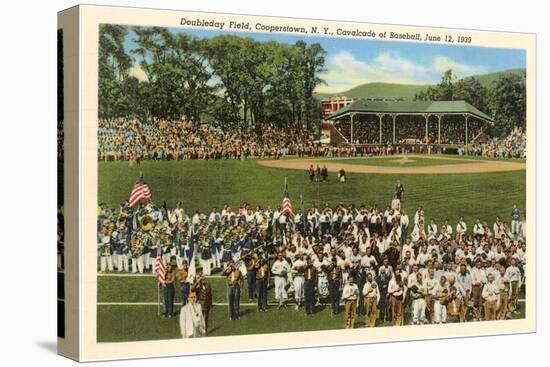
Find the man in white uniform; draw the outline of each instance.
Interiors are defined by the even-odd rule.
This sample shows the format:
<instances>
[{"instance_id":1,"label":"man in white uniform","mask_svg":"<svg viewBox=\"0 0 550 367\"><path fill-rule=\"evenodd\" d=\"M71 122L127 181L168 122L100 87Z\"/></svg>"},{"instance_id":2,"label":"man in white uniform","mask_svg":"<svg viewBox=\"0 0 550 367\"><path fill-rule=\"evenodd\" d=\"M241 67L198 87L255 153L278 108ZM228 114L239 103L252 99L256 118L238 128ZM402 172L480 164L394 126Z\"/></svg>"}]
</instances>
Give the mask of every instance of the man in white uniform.
<instances>
[{"instance_id":1,"label":"man in white uniform","mask_svg":"<svg viewBox=\"0 0 550 367\"><path fill-rule=\"evenodd\" d=\"M286 289L285 290L287 276L290 270L290 266L284 258L282 253L279 253L277 259L273 264L271 270L274 277L275 287L275 299L279 301L279 308L286 307L285 303L288 297Z\"/></svg>"}]
</instances>

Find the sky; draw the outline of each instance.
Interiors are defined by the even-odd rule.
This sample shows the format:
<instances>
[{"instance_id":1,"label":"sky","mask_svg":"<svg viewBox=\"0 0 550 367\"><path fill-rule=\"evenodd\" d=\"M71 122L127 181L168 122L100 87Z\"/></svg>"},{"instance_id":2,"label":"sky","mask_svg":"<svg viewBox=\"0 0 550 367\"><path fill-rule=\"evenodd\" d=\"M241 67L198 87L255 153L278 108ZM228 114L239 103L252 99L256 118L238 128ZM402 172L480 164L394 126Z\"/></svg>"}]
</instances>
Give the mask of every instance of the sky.
<instances>
[{"instance_id":1,"label":"sky","mask_svg":"<svg viewBox=\"0 0 550 367\"><path fill-rule=\"evenodd\" d=\"M254 39L258 41L276 41L292 44L299 40L309 43L320 43L327 52L325 62L326 72L319 76L327 83L316 88L317 93L333 93L342 92L364 83L375 82L413 84L433 84L439 82L444 71L451 69L458 78L526 67L526 55L524 50L465 46L454 46L393 41L303 36L294 35L210 30L186 28L168 28L173 33L184 32L202 38L210 38L222 34L233 34ZM131 29L124 44L127 50L135 48L135 34ZM131 72L139 78L144 78L144 72L136 65Z\"/></svg>"}]
</instances>

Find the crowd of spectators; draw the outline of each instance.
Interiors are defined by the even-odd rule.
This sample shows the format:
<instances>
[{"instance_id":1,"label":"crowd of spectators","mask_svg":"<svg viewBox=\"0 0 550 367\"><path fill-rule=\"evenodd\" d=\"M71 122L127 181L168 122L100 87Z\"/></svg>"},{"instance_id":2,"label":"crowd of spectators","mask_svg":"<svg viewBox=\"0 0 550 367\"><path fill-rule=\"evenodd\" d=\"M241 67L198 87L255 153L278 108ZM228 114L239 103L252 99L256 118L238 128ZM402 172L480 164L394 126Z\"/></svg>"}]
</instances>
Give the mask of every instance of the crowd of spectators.
<instances>
[{"instance_id":1,"label":"crowd of spectators","mask_svg":"<svg viewBox=\"0 0 550 367\"><path fill-rule=\"evenodd\" d=\"M118 119L109 121L99 121L98 141L99 139L98 156L99 160L124 160L129 161L152 160L225 159L240 159L249 157L262 158L278 158L290 155L296 156L313 155L325 155L323 147L310 136L301 126L290 125L282 129L270 124L264 124L255 128L245 128L226 131L204 124L198 125L181 121L161 121L157 123L145 123L135 120Z\"/></svg>"},{"instance_id":2,"label":"crowd of spectators","mask_svg":"<svg viewBox=\"0 0 550 367\"><path fill-rule=\"evenodd\" d=\"M516 128L510 134L503 138L493 138L484 143L475 146L474 149L483 156L494 158L519 158L526 159L526 146L527 140L525 132L522 129Z\"/></svg>"}]
</instances>

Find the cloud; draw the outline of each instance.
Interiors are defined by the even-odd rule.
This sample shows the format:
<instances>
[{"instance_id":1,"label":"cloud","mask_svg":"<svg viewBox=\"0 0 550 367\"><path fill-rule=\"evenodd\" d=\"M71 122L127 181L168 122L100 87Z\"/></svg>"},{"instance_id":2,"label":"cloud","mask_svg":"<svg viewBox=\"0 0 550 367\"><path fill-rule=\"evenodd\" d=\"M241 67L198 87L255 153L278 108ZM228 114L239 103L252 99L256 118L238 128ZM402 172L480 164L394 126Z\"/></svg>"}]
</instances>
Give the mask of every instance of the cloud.
<instances>
[{"instance_id":1,"label":"cloud","mask_svg":"<svg viewBox=\"0 0 550 367\"><path fill-rule=\"evenodd\" d=\"M471 75L487 73L487 68L463 64L444 56L435 57L430 64L423 65L394 53L384 52L379 54L369 62L358 59L348 51L343 50L330 57L327 64L327 72L320 76L326 81L327 86L319 86L315 91L321 93L332 93L345 91L358 85L371 82L378 82L408 84L433 84L439 81L443 72L451 68L456 75L460 78Z\"/></svg>"},{"instance_id":2,"label":"cloud","mask_svg":"<svg viewBox=\"0 0 550 367\"><path fill-rule=\"evenodd\" d=\"M454 74L459 78L462 78L474 75L485 74L489 72L487 68L482 66L474 66L460 63L453 60L447 57L443 56L439 56L434 59L433 66L440 74L452 68Z\"/></svg>"}]
</instances>

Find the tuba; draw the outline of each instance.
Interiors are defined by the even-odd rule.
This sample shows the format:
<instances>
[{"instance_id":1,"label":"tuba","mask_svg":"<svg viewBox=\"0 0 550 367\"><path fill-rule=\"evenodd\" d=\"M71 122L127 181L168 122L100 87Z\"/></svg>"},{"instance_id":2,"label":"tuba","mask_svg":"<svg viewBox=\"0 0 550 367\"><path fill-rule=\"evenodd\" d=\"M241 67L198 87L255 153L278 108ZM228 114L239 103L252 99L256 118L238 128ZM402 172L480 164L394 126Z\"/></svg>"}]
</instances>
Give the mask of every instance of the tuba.
<instances>
[{"instance_id":1,"label":"tuba","mask_svg":"<svg viewBox=\"0 0 550 367\"><path fill-rule=\"evenodd\" d=\"M142 217L140 221L140 228L145 232L149 232L153 227L154 226L152 217L150 215L146 215Z\"/></svg>"}]
</instances>

